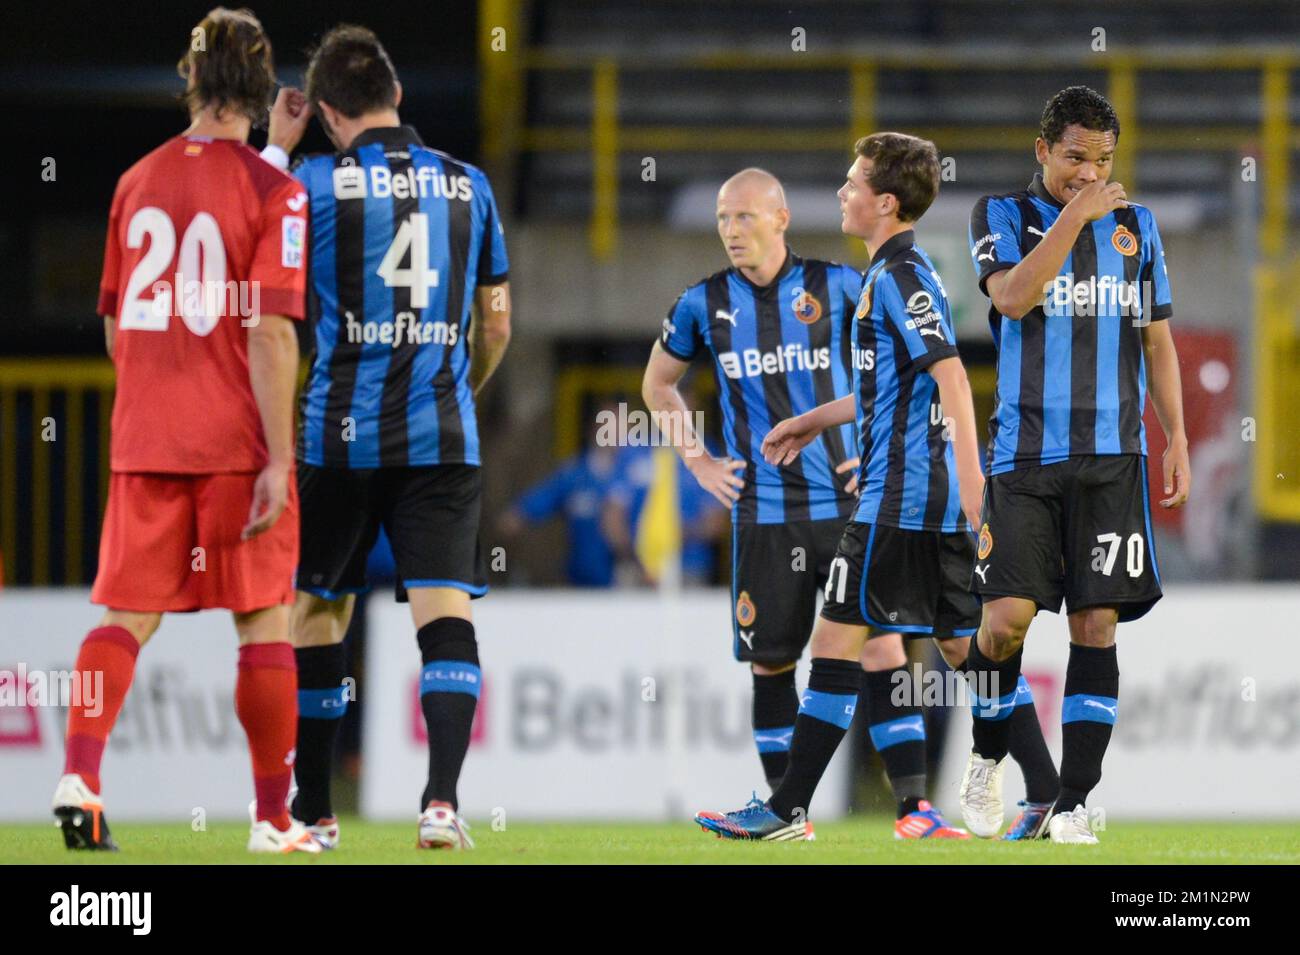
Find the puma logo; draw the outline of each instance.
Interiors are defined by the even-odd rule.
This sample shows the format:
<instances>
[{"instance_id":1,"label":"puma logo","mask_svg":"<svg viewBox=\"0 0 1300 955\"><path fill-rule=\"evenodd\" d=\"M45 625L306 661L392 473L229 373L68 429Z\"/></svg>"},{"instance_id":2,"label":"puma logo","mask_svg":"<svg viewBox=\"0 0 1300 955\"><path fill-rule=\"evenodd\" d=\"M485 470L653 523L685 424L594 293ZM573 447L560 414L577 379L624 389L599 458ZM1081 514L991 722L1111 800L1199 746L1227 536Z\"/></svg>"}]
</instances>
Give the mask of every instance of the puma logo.
<instances>
[{"instance_id":1,"label":"puma logo","mask_svg":"<svg viewBox=\"0 0 1300 955\"><path fill-rule=\"evenodd\" d=\"M982 566L977 564L974 569L975 574L979 577L982 583L987 584L986 575L989 565L986 564Z\"/></svg>"},{"instance_id":2,"label":"puma logo","mask_svg":"<svg viewBox=\"0 0 1300 955\"><path fill-rule=\"evenodd\" d=\"M976 261L978 262L986 260L991 261L995 261L996 257L996 253L994 249L990 249L989 251L978 255Z\"/></svg>"},{"instance_id":3,"label":"puma logo","mask_svg":"<svg viewBox=\"0 0 1300 955\"><path fill-rule=\"evenodd\" d=\"M729 313L723 309L717 309L715 313L715 319L720 319L728 321L735 328L737 323L736 319L739 309L736 309Z\"/></svg>"},{"instance_id":4,"label":"puma logo","mask_svg":"<svg viewBox=\"0 0 1300 955\"><path fill-rule=\"evenodd\" d=\"M1032 226L1027 226L1026 228L1027 232L1031 233L1040 237L1045 237L1045 232L1038 229Z\"/></svg>"},{"instance_id":5,"label":"puma logo","mask_svg":"<svg viewBox=\"0 0 1300 955\"><path fill-rule=\"evenodd\" d=\"M1083 705L1102 709L1107 712L1113 717L1117 718L1117 703L1113 706L1107 706L1095 700L1089 699L1082 700Z\"/></svg>"},{"instance_id":6,"label":"puma logo","mask_svg":"<svg viewBox=\"0 0 1300 955\"><path fill-rule=\"evenodd\" d=\"M744 641L749 649L753 651L753 642L755 631L746 631L742 629L738 631L740 639Z\"/></svg>"}]
</instances>

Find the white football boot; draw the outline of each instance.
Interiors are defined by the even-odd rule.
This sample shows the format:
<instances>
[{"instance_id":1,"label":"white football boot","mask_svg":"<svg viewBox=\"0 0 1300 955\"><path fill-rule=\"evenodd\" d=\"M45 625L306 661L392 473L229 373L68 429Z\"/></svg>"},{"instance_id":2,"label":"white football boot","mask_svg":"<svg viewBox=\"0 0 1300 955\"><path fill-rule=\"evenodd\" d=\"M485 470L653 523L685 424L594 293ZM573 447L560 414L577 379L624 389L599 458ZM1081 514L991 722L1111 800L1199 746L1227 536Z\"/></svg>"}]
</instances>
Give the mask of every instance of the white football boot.
<instances>
[{"instance_id":1,"label":"white football boot","mask_svg":"<svg viewBox=\"0 0 1300 955\"><path fill-rule=\"evenodd\" d=\"M312 834L325 850L332 850L337 848L340 840L340 828L336 815L317 820L314 824L304 824L307 830ZM248 811L250 822L254 825L257 821L256 814L256 799L249 802ZM297 786L291 786L286 799L286 805L291 808L298 791Z\"/></svg>"},{"instance_id":2,"label":"white football boot","mask_svg":"<svg viewBox=\"0 0 1300 955\"><path fill-rule=\"evenodd\" d=\"M960 787L959 794L961 814L970 832L981 838L993 838L999 833L1005 821L1002 793L1002 777L1005 759L997 762L982 758L972 750Z\"/></svg>"},{"instance_id":3,"label":"white football boot","mask_svg":"<svg viewBox=\"0 0 1300 955\"><path fill-rule=\"evenodd\" d=\"M52 810L62 831L67 849L118 851L118 847L110 834L103 812L102 799L91 790L78 773L64 774L58 782L52 801Z\"/></svg>"},{"instance_id":4,"label":"white football boot","mask_svg":"<svg viewBox=\"0 0 1300 955\"><path fill-rule=\"evenodd\" d=\"M321 854L323 847L303 824L291 818L289 829L281 833L268 819L254 822L251 828L247 848L249 852L258 853L285 854L293 852L303 852L311 854Z\"/></svg>"},{"instance_id":5,"label":"white football boot","mask_svg":"<svg viewBox=\"0 0 1300 955\"><path fill-rule=\"evenodd\" d=\"M445 848L458 850L474 848L474 843L468 833L469 825L452 808L448 803L431 801L419 818L418 848Z\"/></svg>"},{"instance_id":6,"label":"white football boot","mask_svg":"<svg viewBox=\"0 0 1300 955\"><path fill-rule=\"evenodd\" d=\"M1077 844L1094 845L1100 842L1090 828L1087 809L1083 805L1079 805L1069 812L1059 812L1051 816L1047 825L1051 842L1061 844Z\"/></svg>"}]
</instances>

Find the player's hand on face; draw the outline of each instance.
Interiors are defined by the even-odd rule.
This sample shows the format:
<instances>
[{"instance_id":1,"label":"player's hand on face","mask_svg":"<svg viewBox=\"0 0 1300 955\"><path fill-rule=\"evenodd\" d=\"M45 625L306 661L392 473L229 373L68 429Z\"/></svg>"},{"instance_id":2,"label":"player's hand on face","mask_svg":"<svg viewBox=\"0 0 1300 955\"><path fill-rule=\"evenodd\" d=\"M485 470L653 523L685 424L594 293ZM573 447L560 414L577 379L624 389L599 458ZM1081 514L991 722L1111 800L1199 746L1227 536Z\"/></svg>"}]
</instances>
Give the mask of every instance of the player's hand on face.
<instances>
[{"instance_id":1,"label":"player's hand on face","mask_svg":"<svg viewBox=\"0 0 1300 955\"><path fill-rule=\"evenodd\" d=\"M1168 509L1178 508L1186 502L1190 493L1191 475L1188 449L1184 440L1168 446L1163 456L1163 470L1164 492L1168 496L1160 501L1161 505Z\"/></svg>"},{"instance_id":2,"label":"player's hand on face","mask_svg":"<svg viewBox=\"0 0 1300 955\"><path fill-rule=\"evenodd\" d=\"M705 453L694 458L687 457L687 466L701 487L708 492L723 505L729 508L737 501L744 486L744 478L736 471L743 471L746 465L744 461L737 460L730 457L718 458Z\"/></svg>"},{"instance_id":3,"label":"player's hand on face","mask_svg":"<svg viewBox=\"0 0 1300 955\"><path fill-rule=\"evenodd\" d=\"M293 87L282 87L278 92L270 114L268 133L268 142L284 149L286 153L292 153L302 139L312 114L311 107L303 92Z\"/></svg>"},{"instance_id":4,"label":"player's hand on face","mask_svg":"<svg viewBox=\"0 0 1300 955\"><path fill-rule=\"evenodd\" d=\"M1096 221L1116 210L1128 206L1126 192L1121 183L1096 181L1083 188L1069 202L1068 206L1077 208L1087 222Z\"/></svg>"},{"instance_id":5,"label":"player's hand on face","mask_svg":"<svg viewBox=\"0 0 1300 955\"><path fill-rule=\"evenodd\" d=\"M241 540L249 540L271 528L281 515L287 505L288 495L288 484L292 470L286 465L270 464L259 473L254 485L253 499L248 516L248 521L241 533Z\"/></svg>"},{"instance_id":6,"label":"player's hand on face","mask_svg":"<svg viewBox=\"0 0 1300 955\"><path fill-rule=\"evenodd\" d=\"M844 486L844 492L857 496L859 492L858 481L858 469L860 465L860 460L857 456L843 462L836 467L834 471L838 474L850 473L850 477L848 481Z\"/></svg>"},{"instance_id":7,"label":"player's hand on face","mask_svg":"<svg viewBox=\"0 0 1300 955\"><path fill-rule=\"evenodd\" d=\"M803 448L818 436L820 430L808 423L805 416L801 415L783 420L773 427L764 438L761 448L764 458L769 464L783 466L792 463Z\"/></svg>"}]
</instances>

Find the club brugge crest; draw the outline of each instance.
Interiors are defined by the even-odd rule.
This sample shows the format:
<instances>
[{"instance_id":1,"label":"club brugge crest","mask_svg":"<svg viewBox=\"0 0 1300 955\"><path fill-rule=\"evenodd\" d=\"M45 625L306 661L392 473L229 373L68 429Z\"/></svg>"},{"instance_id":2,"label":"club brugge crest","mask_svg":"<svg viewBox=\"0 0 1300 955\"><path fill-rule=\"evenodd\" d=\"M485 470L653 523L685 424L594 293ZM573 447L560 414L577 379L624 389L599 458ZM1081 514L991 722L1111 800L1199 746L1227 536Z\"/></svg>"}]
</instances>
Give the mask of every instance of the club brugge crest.
<instances>
[{"instance_id":1,"label":"club brugge crest","mask_svg":"<svg viewBox=\"0 0 1300 955\"><path fill-rule=\"evenodd\" d=\"M989 555L993 547L993 540L989 526L986 522L982 527L979 535L977 556L980 561L985 560Z\"/></svg>"},{"instance_id":2,"label":"club brugge crest","mask_svg":"<svg viewBox=\"0 0 1300 955\"><path fill-rule=\"evenodd\" d=\"M742 591L739 596L736 606L736 619L738 624L742 627L748 627L752 626L756 617L756 607L746 591Z\"/></svg>"},{"instance_id":3,"label":"club brugge crest","mask_svg":"<svg viewBox=\"0 0 1300 955\"><path fill-rule=\"evenodd\" d=\"M820 303L815 297L804 291L794 300L792 307L795 315L802 323L811 325L820 319L822 315L822 309Z\"/></svg>"},{"instance_id":4,"label":"club brugge crest","mask_svg":"<svg viewBox=\"0 0 1300 955\"><path fill-rule=\"evenodd\" d=\"M855 312L855 319L860 321L865 319L869 313L871 308L871 287L867 286L864 290L860 298L859 303Z\"/></svg>"},{"instance_id":5,"label":"club brugge crest","mask_svg":"<svg viewBox=\"0 0 1300 955\"><path fill-rule=\"evenodd\" d=\"M1134 256L1138 250L1138 242L1136 236L1124 226L1118 225L1112 235L1111 241L1114 248L1124 256Z\"/></svg>"}]
</instances>

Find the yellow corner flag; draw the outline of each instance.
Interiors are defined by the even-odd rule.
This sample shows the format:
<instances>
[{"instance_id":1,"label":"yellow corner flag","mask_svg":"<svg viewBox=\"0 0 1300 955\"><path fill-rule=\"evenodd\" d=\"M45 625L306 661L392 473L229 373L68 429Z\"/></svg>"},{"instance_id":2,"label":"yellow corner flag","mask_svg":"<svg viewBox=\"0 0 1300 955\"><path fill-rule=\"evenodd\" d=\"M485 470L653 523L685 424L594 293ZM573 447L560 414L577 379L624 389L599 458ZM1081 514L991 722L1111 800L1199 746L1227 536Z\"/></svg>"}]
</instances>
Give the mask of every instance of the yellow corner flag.
<instances>
[{"instance_id":1,"label":"yellow corner flag","mask_svg":"<svg viewBox=\"0 0 1300 955\"><path fill-rule=\"evenodd\" d=\"M681 513L678 485L678 459L675 451L667 446L653 449L654 466L652 482L644 504L636 535L635 547L638 558L649 577L656 583L662 582L666 576L676 579L680 572L680 556L682 540Z\"/></svg>"}]
</instances>

